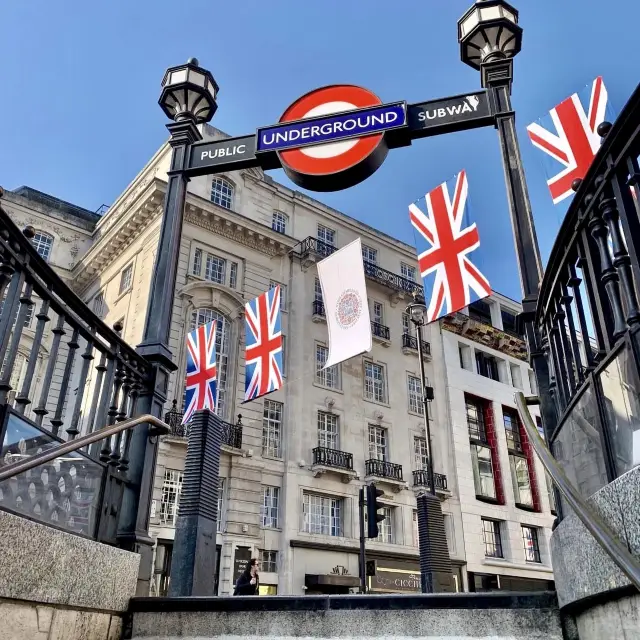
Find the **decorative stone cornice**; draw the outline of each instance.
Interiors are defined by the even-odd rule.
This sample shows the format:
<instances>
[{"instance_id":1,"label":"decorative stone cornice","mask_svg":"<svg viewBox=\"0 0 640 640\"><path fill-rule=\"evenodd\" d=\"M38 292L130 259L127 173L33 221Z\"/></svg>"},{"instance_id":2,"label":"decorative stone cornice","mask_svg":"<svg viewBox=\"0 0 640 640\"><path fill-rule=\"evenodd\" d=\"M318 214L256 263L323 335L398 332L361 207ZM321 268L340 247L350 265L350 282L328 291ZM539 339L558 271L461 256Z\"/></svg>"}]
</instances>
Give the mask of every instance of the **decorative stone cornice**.
<instances>
[{"instance_id":1,"label":"decorative stone cornice","mask_svg":"<svg viewBox=\"0 0 640 640\"><path fill-rule=\"evenodd\" d=\"M441 322L444 329L457 334L518 359L527 361L528 357L526 344L524 340L484 323L474 320L462 313L455 313L444 317Z\"/></svg>"}]
</instances>

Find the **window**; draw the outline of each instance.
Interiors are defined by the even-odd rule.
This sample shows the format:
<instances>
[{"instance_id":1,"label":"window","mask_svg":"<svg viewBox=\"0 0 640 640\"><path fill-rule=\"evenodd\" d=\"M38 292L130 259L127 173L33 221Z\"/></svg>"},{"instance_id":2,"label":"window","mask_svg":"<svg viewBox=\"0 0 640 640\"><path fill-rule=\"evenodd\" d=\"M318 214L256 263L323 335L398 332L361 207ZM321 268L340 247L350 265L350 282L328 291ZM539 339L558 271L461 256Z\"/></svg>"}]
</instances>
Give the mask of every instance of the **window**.
<instances>
[{"instance_id":1,"label":"window","mask_svg":"<svg viewBox=\"0 0 640 640\"><path fill-rule=\"evenodd\" d=\"M520 453L523 451L519 428L518 416L513 412L503 407L503 418L508 450Z\"/></svg>"},{"instance_id":2,"label":"window","mask_svg":"<svg viewBox=\"0 0 640 640\"><path fill-rule=\"evenodd\" d=\"M409 314L403 313L402 316L402 329L403 335L411 335L412 333L412 325Z\"/></svg>"},{"instance_id":3,"label":"window","mask_svg":"<svg viewBox=\"0 0 640 640\"><path fill-rule=\"evenodd\" d=\"M230 263L229 283L229 287L233 289L237 288L238 263L234 262Z\"/></svg>"},{"instance_id":4,"label":"window","mask_svg":"<svg viewBox=\"0 0 640 640\"><path fill-rule=\"evenodd\" d=\"M334 365L323 370L323 368L327 360L329 351L327 346L316 344L316 382L321 385L329 388L340 389L340 365Z\"/></svg>"},{"instance_id":5,"label":"window","mask_svg":"<svg viewBox=\"0 0 640 640\"><path fill-rule=\"evenodd\" d=\"M222 525L224 510L224 498L225 482L224 478L219 478L218 496L217 509L217 531L222 533L223 529Z\"/></svg>"},{"instance_id":6,"label":"window","mask_svg":"<svg viewBox=\"0 0 640 640\"><path fill-rule=\"evenodd\" d=\"M486 430L484 422L483 406L476 400L466 396L466 411L468 428L469 434L471 439L479 441L483 444L487 442Z\"/></svg>"},{"instance_id":7,"label":"window","mask_svg":"<svg viewBox=\"0 0 640 640\"><path fill-rule=\"evenodd\" d=\"M278 552L269 550L262 550L260 555L261 563L261 571L269 573L277 573L277 558Z\"/></svg>"},{"instance_id":8,"label":"window","mask_svg":"<svg viewBox=\"0 0 640 640\"><path fill-rule=\"evenodd\" d=\"M202 249L196 247L194 254L192 268L192 273L200 277L202 268L202 253L203 255Z\"/></svg>"},{"instance_id":9,"label":"window","mask_svg":"<svg viewBox=\"0 0 640 640\"><path fill-rule=\"evenodd\" d=\"M287 218L286 214L279 211L274 211L272 217L272 230L278 233L285 234L286 232Z\"/></svg>"},{"instance_id":10,"label":"window","mask_svg":"<svg viewBox=\"0 0 640 640\"><path fill-rule=\"evenodd\" d=\"M482 376L493 380L500 381L497 358L478 350L475 351L476 367L477 373Z\"/></svg>"},{"instance_id":11,"label":"window","mask_svg":"<svg viewBox=\"0 0 640 640\"><path fill-rule=\"evenodd\" d=\"M401 276L411 281L415 282L416 278L416 267L405 263L401 261Z\"/></svg>"},{"instance_id":12,"label":"window","mask_svg":"<svg viewBox=\"0 0 640 640\"><path fill-rule=\"evenodd\" d=\"M280 490L278 487L268 486L263 486L263 503L261 509L262 526L266 528L279 528L279 494Z\"/></svg>"},{"instance_id":13,"label":"window","mask_svg":"<svg viewBox=\"0 0 640 640\"><path fill-rule=\"evenodd\" d=\"M386 404L386 393L385 370L383 365L365 361L364 367L365 369L364 394L365 399Z\"/></svg>"},{"instance_id":14,"label":"window","mask_svg":"<svg viewBox=\"0 0 640 640\"><path fill-rule=\"evenodd\" d=\"M472 303L468 306L469 316L472 319L485 324L492 326L491 315L491 309L490 304L482 300L479 300Z\"/></svg>"},{"instance_id":15,"label":"window","mask_svg":"<svg viewBox=\"0 0 640 640\"><path fill-rule=\"evenodd\" d=\"M217 176L213 178L211 190L211 201L215 204L227 209L232 209L234 189L230 182L229 182L223 178Z\"/></svg>"},{"instance_id":16,"label":"window","mask_svg":"<svg viewBox=\"0 0 640 640\"><path fill-rule=\"evenodd\" d=\"M493 469L491 451L489 447L470 443L471 451L474 480L476 495L492 499L496 499L496 492L493 474Z\"/></svg>"},{"instance_id":17,"label":"window","mask_svg":"<svg viewBox=\"0 0 640 640\"><path fill-rule=\"evenodd\" d=\"M183 472L171 469L165 469L161 497L160 520L161 524L168 524L175 527L178 512L178 505L183 483Z\"/></svg>"},{"instance_id":18,"label":"window","mask_svg":"<svg viewBox=\"0 0 640 640\"><path fill-rule=\"evenodd\" d=\"M100 318L104 318L105 304L105 297L104 292L99 292L95 297L92 304L92 308L95 314Z\"/></svg>"},{"instance_id":19,"label":"window","mask_svg":"<svg viewBox=\"0 0 640 640\"><path fill-rule=\"evenodd\" d=\"M318 446L333 449L339 449L339 420L338 416L320 411L319 410L317 419L318 439Z\"/></svg>"},{"instance_id":20,"label":"window","mask_svg":"<svg viewBox=\"0 0 640 640\"><path fill-rule=\"evenodd\" d=\"M270 289L274 289L276 286L280 286L280 311L287 311L287 286L271 280L269 286Z\"/></svg>"},{"instance_id":21,"label":"window","mask_svg":"<svg viewBox=\"0 0 640 640\"><path fill-rule=\"evenodd\" d=\"M416 470L428 470L429 466L428 450L426 438L422 437L414 437L414 461Z\"/></svg>"},{"instance_id":22,"label":"window","mask_svg":"<svg viewBox=\"0 0 640 640\"><path fill-rule=\"evenodd\" d=\"M368 431L369 441L369 458L372 459L382 461L387 461L388 458L387 453L387 430L381 426L369 425Z\"/></svg>"},{"instance_id":23,"label":"window","mask_svg":"<svg viewBox=\"0 0 640 640\"><path fill-rule=\"evenodd\" d=\"M412 515L412 519L413 541L413 546L419 547L419 535L418 516L418 512L414 508Z\"/></svg>"},{"instance_id":24,"label":"window","mask_svg":"<svg viewBox=\"0 0 640 640\"><path fill-rule=\"evenodd\" d=\"M205 274L205 279L220 284L225 284L226 261L224 259L208 253L206 257Z\"/></svg>"},{"instance_id":25,"label":"window","mask_svg":"<svg viewBox=\"0 0 640 640\"><path fill-rule=\"evenodd\" d=\"M461 368L469 371L473 371L472 360L472 351L470 346L459 343L458 345L460 364Z\"/></svg>"},{"instance_id":26,"label":"window","mask_svg":"<svg viewBox=\"0 0 640 640\"><path fill-rule=\"evenodd\" d=\"M342 518L342 499L328 497L305 492L303 495L303 531L312 534L320 534L338 537L343 535Z\"/></svg>"},{"instance_id":27,"label":"window","mask_svg":"<svg viewBox=\"0 0 640 640\"><path fill-rule=\"evenodd\" d=\"M323 302L323 298L321 284L319 278L315 278L314 287L314 301L319 302Z\"/></svg>"},{"instance_id":28,"label":"window","mask_svg":"<svg viewBox=\"0 0 640 640\"><path fill-rule=\"evenodd\" d=\"M533 508L534 507L532 486L531 485L527 460L525 457L509 454L510 467L514 492L516 505L520 505Z\"/></svg>"},{"instance_id":29,"label":"window","mask_svg":"<svg viewBox=\"0 0 640 640\"><path fill-rule=\"evenodd\" d=\"M424 406L420 379L411 375L407 375L408 401L408 409L410 412L422 415L424 411Z\"/></svg>"},{"instance_id":30,"label":"window","mask_svg":"<svg viewBox=\"0 0 640 640\"><path fill-rule=\"evenodd\" d=\"M501 313L503 329L505 332L520 338L523 339L525 338L518 332L517 327L517 318L516 314L512 312L505 309L501 309Z\"/></svg>"},{"instance_id":31,"label":"window","mask_svg":"<svg viewBox=\"0 0 640 640\"><path fill-rule=\"evenodd\" d=\"M362 245L362 256L364 261L374 264L377 264L377 250L373 248L366 245Z\"/></svg>"},{"instance_id":32,"label":"window","mask_svg":"<svg viewBox=\"0 0 640 640\"><path fill-rule=\"evenodd\" d=\"M384 308L383 304L377 301L373 301L371 306L372 310L372 321L377 324L384 325Z\"/></svg>"},{"instance_id":33,"label":"window","mask_svg":"<svg viewBox=\"0 0 640 640\"><path fill-rule=\"evenodd\" d=\"M265 400L263 410L262 454L273 457L281 457L282 416L283 407L282 403L269 400Z\"/></svg>"},{"instance_id":34,"label":"window","mask_svg":"<svg viewBox=\"0 0 640 640\"><path fill-rule=\"evenodd\" d=\"M503 558L503 551L501 537L500 522L482 518L483 535L485 548L485 557Z\"/></svg>"},{"instance_id":35,"label":"window","mask_svg":"<svg viewBox=\"0 0 640 640\"><path fill-rule=\"evenodd\" d=\"M48 261L51 254L52 247L53 243L53 238L52 236L41 231L36 231L36 232L32 240L32 243L35 248L37 252L44 260Z\"/></svg>"},{"instance_id":36,"label":"window","mask_svg":"<svg viewBox=\"0 0 640 640\"><path fill-rule=\"evenodd\" d=\"M214 309L208 308L200 308L192 312L191 325L190 330L216 319L216 340L217 380L217 413L221 419L225 418L228 409L227 402L228 392L227 387L229 371L229 352L231 335L231 326L229 321L224 316Z\"/></svg>"},{"instance_id":37,"label":"window","mask_svg":"<svg viewBox=\"0 0 640 640\"><path fill-rule=\"evenodd\" d=\"M541 560L537 528L528 526L522 526L522 534L525 557L525 561L530 562L541 563Z\"/></svg>"},{"instance_id":38,"label":"window","mask_svg":"<svg viewBox=\"0 0 640 640\"><path fill-rule=\"evenodd\" d=\"M128 290L131 286L132 282L133 264L130 264L126 267L125 267L121 273L121 277L119 289L119 294L121 294Z\"/></svg>"},{"instance_id":39,"label":"window","mask_svg":"<svg viewBox=\"0 0 640 640\"><path fill-rule=\"evenodd\" d=\"M318 224L317 233L317 239L335 249L335 237L336 233L335 230L326 227L322 225Z\"/></svg>"},{"instance_id":40,"label":"window","mask_svg":"<svg viewBox=\"0 0 640 640\"><path fill-rule=\"evenodd\" d=\"M521 366L514 364L510 364L511 377L512 383L515 388L523 390L524 389L521 371Z\"/></svg>"},{"instance_id":41,"label":"window","mask_svg":"<svg viewBox=\"0 0 640 640\"><path fill-rule=\"evenodd\" d=\"M384 515L384 520L378 523L379 536L375 539L380 542L391 544L394 542L393 519L393 509L390 507L385 507L381 510L381 514Z\"/></svg>"}]
</instances>

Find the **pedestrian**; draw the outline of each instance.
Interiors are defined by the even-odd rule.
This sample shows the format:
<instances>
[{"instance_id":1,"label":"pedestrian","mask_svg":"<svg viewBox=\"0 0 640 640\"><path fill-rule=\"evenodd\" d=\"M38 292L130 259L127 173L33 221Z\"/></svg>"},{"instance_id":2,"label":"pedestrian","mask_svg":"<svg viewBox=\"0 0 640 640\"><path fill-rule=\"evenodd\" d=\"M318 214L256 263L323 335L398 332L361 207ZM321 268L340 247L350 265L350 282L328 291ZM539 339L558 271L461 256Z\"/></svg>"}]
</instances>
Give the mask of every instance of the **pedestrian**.
<instances>
[{"instance_id":1,"label":"pedestrian","mask_svg":"<svg viewBox=\"0 0 640 640\"><path fill-rule=\"evenodd\" d=\"M244 596L249 595L247 596L257 595L259 587L258 562L258 558L252 558L246 568L237 580L233 595Z\"/></svg>"}]
</instances>

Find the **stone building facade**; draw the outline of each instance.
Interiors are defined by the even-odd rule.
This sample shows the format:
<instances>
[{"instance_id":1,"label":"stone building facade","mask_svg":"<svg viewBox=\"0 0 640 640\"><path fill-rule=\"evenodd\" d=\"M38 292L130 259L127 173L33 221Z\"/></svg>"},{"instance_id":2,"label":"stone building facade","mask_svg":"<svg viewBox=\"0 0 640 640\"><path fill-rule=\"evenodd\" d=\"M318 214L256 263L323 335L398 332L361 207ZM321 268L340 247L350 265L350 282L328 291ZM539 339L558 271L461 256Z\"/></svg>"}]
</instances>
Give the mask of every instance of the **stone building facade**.
<instances>
[{"instance_id":1,"label":"stone building facade","mask_svg":"<svg viewBox=\"0 0 640 640\"><path fill-rule=\"evenodd\" d=\"M171 378L167 411L172 421L182 409L185 335L198 323L218 319L219 413L226 423L220 471L218 593L229 594L238 571L251 555L262 559L262 593L340 593L355 589L358 581L358 489L371 480L385 490L386 517L378 539L367 543L369 557L377 560L379 574L369 582L373 592L419 591L415 490L424 488L426 456L421 409L417 343L405 309L417 284L415 249L276 181L254 168L222 176L196 178L190 182L184 220L170 345L178 371ZM430 407L437 492L441 499L455 580L459 589L544 588L552 578L547 544L552 520L546 480L512 414L514 390L532 391L524 346L512 323L519 305L497 294L488 301L426 328L426 373L436 395ZM29 224L52 242L47 258L84 301L109 324L122 323L124 339L134 346L141 342L159 235L170 148L165 144L102 217L26 189L7 194L2 203L21 226ZM327 330L315 262L358 237L362 239L374 340L372 352L322 373L318 369L327 353ZM283 285L284 388L264 398L244 404L243 304L275 284ZM187 441L177 419L172 435L162 438L156 473L150 533L157 539L153 593L165 593ZM203 134L211 139L223 135L205 124Z\"/></svg>"}]
</instances>

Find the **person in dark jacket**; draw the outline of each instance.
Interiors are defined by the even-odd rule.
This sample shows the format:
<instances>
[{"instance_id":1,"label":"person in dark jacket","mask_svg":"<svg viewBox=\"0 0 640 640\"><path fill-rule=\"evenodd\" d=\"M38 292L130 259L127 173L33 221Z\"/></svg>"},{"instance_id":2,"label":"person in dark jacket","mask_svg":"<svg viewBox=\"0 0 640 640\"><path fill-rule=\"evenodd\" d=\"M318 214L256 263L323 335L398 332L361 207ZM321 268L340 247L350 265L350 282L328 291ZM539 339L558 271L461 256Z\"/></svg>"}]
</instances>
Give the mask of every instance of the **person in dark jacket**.
<instances>
[{"instance_id":1,"label":"person in dark jacket","mask_svg":"<svg viewBox=\"0 0 640 640\"><path fill-rule=\"evenodd\" d=\"M259 586L258 563L258 559L254 558L253 557L244 572L241 574L236 583L233 596L250 596L257 595Z\"/></svg>"}]
</instances>

